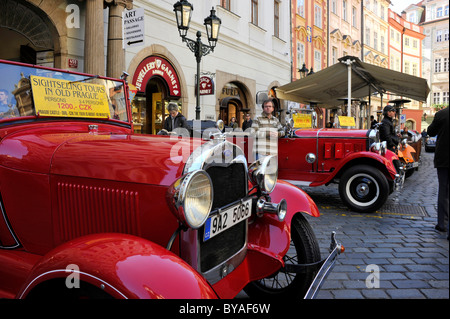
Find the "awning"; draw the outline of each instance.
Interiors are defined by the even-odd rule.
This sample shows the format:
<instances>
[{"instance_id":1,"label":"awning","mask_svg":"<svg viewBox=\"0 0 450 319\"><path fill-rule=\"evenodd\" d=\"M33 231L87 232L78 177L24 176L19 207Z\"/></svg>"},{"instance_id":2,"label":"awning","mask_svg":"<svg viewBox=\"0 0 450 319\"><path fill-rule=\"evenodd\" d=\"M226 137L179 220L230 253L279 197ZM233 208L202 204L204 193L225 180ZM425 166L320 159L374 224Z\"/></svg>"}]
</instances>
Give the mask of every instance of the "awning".
<instances>
[{"instance_id":1,"label":"awning","mask_svg":"<svg viewBox=\"0 0 450 319\"><path fill-rule=\"evenodd\" d=\"M276 88L278 98L307 104L312 100L323 107L343 105L342 99L348 97L348 72L347 65L342 62L349 59L353 60L351 74L351 98L363 98L376 93L384 94L389 93L413 99L419 101L425 101L430 91L426 80L425 79L362 62L357 57L347 56L339 59L340 62L306 77Z\"/></svg>"}]
</instances>

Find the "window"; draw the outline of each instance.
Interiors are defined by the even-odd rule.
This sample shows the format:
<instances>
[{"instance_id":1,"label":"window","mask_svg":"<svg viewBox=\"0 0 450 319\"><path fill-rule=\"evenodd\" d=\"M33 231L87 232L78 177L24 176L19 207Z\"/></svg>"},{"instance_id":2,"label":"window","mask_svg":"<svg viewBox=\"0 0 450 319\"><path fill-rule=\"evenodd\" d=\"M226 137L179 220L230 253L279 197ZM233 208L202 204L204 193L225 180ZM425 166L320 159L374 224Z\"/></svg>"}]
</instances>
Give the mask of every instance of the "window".
<instances>
[{"instance_id":1,"label":"window","mask_svg":"<svg viewBox=\"0 0 450 319\"><path fill-rule=\"evenodd\" d=\"M365 40L364 42L368 44L370 47L371 42L370 41L370 28L366 27L365 34Z\"/></svg>"},{"instance_id":2,"label":"window","mask_svg":"<svg viewBox=\"0 0 450 319\"><path fill-rule=\"evenodd\" d=\"M404 66L404 73L409 74L410 74L410 63L407 61L405 61Z\"/></svg>"},{"instance_id":3,"label":"window","mask_svg":"<svg viewBox=\"0 0 450 319\"><path fill-rule=\"evenodd\" d=\"M297 14L298 14L303 17L304 17L304 0L297 0Z\"/></svg>"},{"instance_id":4,"label":"window","mask_svg":"<svg viewBox=\"0 0 450 319\"><path fill-rule=\"evenodd\" d=\"M314 72L320 71L322 67L321 63L321 59L322 53L319 51L315 50L314 53Z\"/></svg>"},{"instance_id":5,"label":"window","mask_svg":"<svg viewBox=\"0 0 450 319\"><path fill-rule=\"evenodd\" d=\"M383 54L385 51L385 40L384 36L381 36L381 40L380 44L381 42L381 47L380 49Z\"/></svg>"},{"instance_id":6,"label":"window","mask_svg":"<svg viewBox=\"0 0 450 319\"><path fill-rule=\"evenodd\" d=\"M409 13L408 16L408 21L413 23L417 23L416 16L415 12L411 12L413 13Z\"/></svg>"},{"instance_id":7,"label":"window","mask_svg":"<svg viewBox=\"0 0 450 319\"><path fill-rule=\"evenodd\" d=\"M413 41L413 48L417 48L418 46L418 41L419 40L415 39Z\"/></svg>"},{"instance_id":8,"label":"window","mask_svg":"<svg viewBox=\"0 0 450 319\"><path fill-rule=\"evenodd\" d=\"M370 0L366 0L365 2L365 6L369 11L370 9Z\"/></svg>"},{"instance_id":9,"label":"window","mask_svg":"<svg viewBox=\"0 0 450 319\"><path fill-rule=\"evenodd\" d=\"M318 5L316 3L314 11L314 25L320 28L322 28L322 8Z\"/></svg>"},{"instance_id":10,"label":"window","mask_svg":"<svg viewBox=\"0 0 450 319\"><path fill-rule=\"evenodd\" d=\"M409 47L410 46L409 41L410 43L409 39L410 41L409 37L405 36L405 40L404 38L405 42L405 46Z\"/></svg>"},{"instance_id":11,"label":"window","mask_svg":"<svg viewBox=\"0 0 450 319\"><path fill-rule=\"evenodd\" d=\"M251 0L251 22L256 25L258 25L258 0Z\"/></svg>"},{"instance_id":12,"label":"window","mask_svg":"<svg viewBox=\"0 0 450 319\"><path fill-rule=\"evenodd\" d=\"M444 8L440 7L438 9L437 7L436 17L439 18L443 16L443 9Z\"/></svg>"},{"instance_id":13,"label":"window","mask_svg":"<svg viewBox=\"0 0 450 319\"><path fill-rule=\"evenodd\" d=\"M337 7L336 0L332 0L331 3L331 12L335 14L337 14Z\"/></svg>"},{"instance_id":14,"label":"window","mask_svg":"<svg viewBox=\"0 0 450 319\"><path fill-rule=\"evenodd\" d=\"M279 1L275 0L274 3L274 36L279 37L279 8L280 4Z\"/></svg>"},{"instance_id":15,"label":"window","mask_svg":"<svg viewBox=\"0 0 450 319\"><path fill-rule=\"evenodd\" d=\"M221 6L226 9L230 11L231 11L231 3L230 5L231 0L221 0Z\"/></svg>"},{"instance_id":16,"label":"window","mask_svg":"<svg viewBox=\"0 0 450 319\"><path fill-rule=\"evenodd\" d=\"M435 64L434 62L435 69L434 67L434 72L441 72L441 59L439 58L437 59L435 59Z\"/></svg>"},{"instance_id":17,"label":"window","mask_svg":"<svg viewBox=\"0 0 450 319\"><path fill-rule=\"evenodd\" d=\"M345 0L343 0L342 4L343 4L342 8L343 12L342 11L343 15L342 16L344 21L348 21L347 14L347 1Z\"/></svg>"},{"instance_id":18,"label":"window","mask_svg":"<svg viewBox=\"0 0 450 319\"><path fill-rule=\"evenodd\" d=\"M444 41L449 41L449 29L447 29L443 31L444 39Z\"/></svg>"},{"instance_id":19,"label":"window","mask_svg":"<svg viewBox=\"0 0 450 319\"><path fill-rule=\"evenodd\" d=\"M352 7L352 23L353 27L357 27L357 11L356 7Z\"/></svg>"},{"instance_id":20,"label":"window","mask_svg":"<svg viewBox=\"0 0 450 319\"><path fill-rule=\"evenodd\" d=\"M378 33L376 32L374 32L374 38L373 40L374 42L373 46L375 50L378 50Z\"/></svg>"},{"instance_id":21,"label":"window","mask_svg":"<svg viewBox=\"0 0 450 319\"><path fill-rule=\"evenodd\" d=\"M442 92L443 94L443 104L448 104L449 102L449 93L448 91L446 92Z\"/></svg>"},{"instance_id":22,"label":"window","mask_svg":"<svg viewBox=\"0 0 450 319\"><path fill-rule=\"evenodd\" d=\"M305 64L305 47L303 43L297 42L297 64L298 68L302 68L303 64L304 62Z\"/></svg>"},{"instance_id":23,"label":"window","mask_svg":"<svg viewBox=\"0 0 450 319\"><path fill-rule=\"evenodd\" d=\"M449 70L449 58L447 57L443 59L443 72L448 72Z\"/></svg>"},{"instance_id":24,"label":"window","mask_svg":"<svg viewBox=\"0 0 450 319\"><path fill-rule=\"evenodd\" d=\"M438 30L436 33L436 42L441 42L442 40L442 35L443 31L442 30Z\"/></svg>"},{"instance_id":25,"label":"window","mask_svg":"<svg viewBox=\"0 0 450 319\"><path fill-rule=\"evenodd\" d=\"M418 76L418 67L417 63L413 63L412 68L412 75L417 76Z\"/></svg>"},{"instance_id":26,"label":"window","mask_svg":"<svg viewBox=\"0 0 450 319\"><path fill-rule=\"evenodd\" d=\"M381 4L380 9L380 16L382 20L385 20L385 9Z\"/></svg>"},{"instance_id":27,"label":"window","mask_svg":"<svg viewBox=\"0 0 450 319\"><path fill-rule=\"evenodd\" d=\"M336 47L332 47L332 64L336 64L337 62L338 55L338 51Z\"/></svg>"},{"instance_id":28,"label":"window","mask_svg":"<svg viewBox=\"0 0 450 319\"><path fill-rule=\"evenodd\" d=\"M447 16L449 15L449 5L446 5L444 8L444 15Z\"/></svg>"},{"instance_id":29,"label":"window","mask_svg":"<svg viewBox=\"0 0 450 319\"><path fill-rule=\"evenodd\" d=\"M439 104L440 102L440 92L436 92L434 93L433 94L433 103L435 104Z\"/></svg>"},{"instance_id":30,"label":"window","mask_svg":"<svg viewBox=\"0 0 450 319\"><path fill-rule=\"evenodd\" d=\"M375 15L378 15L378 1L376 0L374 0L373 11Z\"/></svg>"}]
</instances>

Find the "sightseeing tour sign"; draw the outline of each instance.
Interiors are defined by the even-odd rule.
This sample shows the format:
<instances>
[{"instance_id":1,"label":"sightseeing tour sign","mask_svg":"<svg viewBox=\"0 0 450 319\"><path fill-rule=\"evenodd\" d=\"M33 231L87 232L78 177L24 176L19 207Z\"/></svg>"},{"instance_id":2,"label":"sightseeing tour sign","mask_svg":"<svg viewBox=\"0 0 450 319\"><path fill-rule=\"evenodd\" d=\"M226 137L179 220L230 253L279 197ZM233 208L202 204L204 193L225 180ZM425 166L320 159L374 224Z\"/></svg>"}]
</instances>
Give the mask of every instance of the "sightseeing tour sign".
<instances>
[{"instance_id":1,"label":"sightseeing tour sign","mask_svg":"<svg viewBox=\"0 0 450 319\"><path fill-rule=\"evenodd\" d=\"M110 118L110 113L108 99L104 85L93 84L81 82L75 82L64 80L30 75L30 77L36 114L43 116L81 117L96 118Z\"/></svg>"}]
</instances>

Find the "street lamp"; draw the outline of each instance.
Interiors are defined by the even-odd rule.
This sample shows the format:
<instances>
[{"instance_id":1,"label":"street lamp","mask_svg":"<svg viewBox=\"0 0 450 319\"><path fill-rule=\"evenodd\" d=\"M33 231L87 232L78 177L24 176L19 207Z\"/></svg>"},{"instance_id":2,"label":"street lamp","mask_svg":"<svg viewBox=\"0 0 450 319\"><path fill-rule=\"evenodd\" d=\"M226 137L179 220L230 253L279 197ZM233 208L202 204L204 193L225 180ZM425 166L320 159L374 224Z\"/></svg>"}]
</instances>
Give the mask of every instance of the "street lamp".
<instances>
[{"instance_id":1,"label":"street lamp","mask_svg":"<svg viewBox=\"0 0 450 319\"><path fill-rule=\"evenodd\" d=\"M199 81L200 77L200 66L201 58L213 51L217 43L221 21L215 14L214 8L211 9L210 16L204 19L204 24L206 28L209 46L202 43L201 38L201 32L197 31L196 35L197 39L195 40L190 39L186 36L189 28L191 16L192 16L193 6L186 0L181 0L174 4L174 11L176 16L179 33L183 41L195 55L197 63L197 81L196 85L197 89L196 102L196 120L200 120L200 85Z\"/></svg>"},{"instance_id":2,"label":"street lamp","mask_svg":"<svg viewBox=\"0 0 450 319\"><path fill-rule=\"evenodd\" d=\"M303 65L301 69L298 69L300 73L300 78L305 78L309 70L306 67L305 63L303 63Z\"/></svg>"}]
</instances>

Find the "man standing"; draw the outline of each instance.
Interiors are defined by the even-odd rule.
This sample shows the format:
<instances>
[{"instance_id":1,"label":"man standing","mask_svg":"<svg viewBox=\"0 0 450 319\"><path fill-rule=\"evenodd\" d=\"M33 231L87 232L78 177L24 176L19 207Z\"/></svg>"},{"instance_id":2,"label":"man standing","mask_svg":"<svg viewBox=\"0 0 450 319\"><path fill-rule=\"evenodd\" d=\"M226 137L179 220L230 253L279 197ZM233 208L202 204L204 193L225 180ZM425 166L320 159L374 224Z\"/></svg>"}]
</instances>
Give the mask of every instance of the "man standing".
<instances>
[{"instance_id":1,"label":"man standing","mask_svg":"<svg viewBox=\"0 0 450 319\"><path fill-rule=\"evenodd\" d=\"M391 105L386 105L383 110L384 117L382 121L379 129L380 135L380 141L386 141L387 147L391 151L395 152L397 147L399 143L399 139L395 133L395 129L393 123L393 119L396 113L395 108Z\"/></svg>"},{"instance_id":2,"label":"man standing","mask_svg":"<svg viewBox=\"0 0 450 319\"><path fill-rule=\"evenodd\" d=\"M262 104L263 111L260 116L255 119L252 124L252 129L254 129L256 137L256 152L257 156L256 159L258 159L260 155L277 155L278 151L278 138L284 136L284 131L283 127L277 118L272 114L274 110L274 105L272 99L267 99Z\"/></svg>"},{"instance_id":3,"label":"man standing","mask_svg":"<svg viewBox=\"0 0 450 319\"><path fill-rule=\"evenodd\" d=\"M168 110L170 115L165 119L163 129L167 130L169 132L173 131L179 128L181 128L188 129L189 127L186 119L182 114L178 112L178 106L176 103L170 102L167 107L167 111Z\"/></svg>"},{"instance_id":4,"label":"man standing","mask_svg":"<svg viewBox=\"0 0 450 319\"><path fill-rule=\"evenodd\" d=\"M252 121L249 113L248 113L245 115L245 119L242 125L242 130L245 131L247 131L245 130L252 127L252 125L253 121Z\"/></svg>"},{"instance_id":5,"label":"man standing","mask_svg":"<svg viewBox=\"0 0 450 319\"><path fill-rule=\"evenodd\" d=\"M434 229L444 232L447 229L447 240L449 237L449 227L448 223L449 211L449 175L448 177L449 169L449 110L448 107L436 113L434 118L427 130L428 136L437 136L436 141L436 146L434 160L434 165L437 170L439 184L438 199L438 222Z\"/></svg>"}]
</instances>

